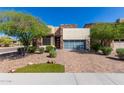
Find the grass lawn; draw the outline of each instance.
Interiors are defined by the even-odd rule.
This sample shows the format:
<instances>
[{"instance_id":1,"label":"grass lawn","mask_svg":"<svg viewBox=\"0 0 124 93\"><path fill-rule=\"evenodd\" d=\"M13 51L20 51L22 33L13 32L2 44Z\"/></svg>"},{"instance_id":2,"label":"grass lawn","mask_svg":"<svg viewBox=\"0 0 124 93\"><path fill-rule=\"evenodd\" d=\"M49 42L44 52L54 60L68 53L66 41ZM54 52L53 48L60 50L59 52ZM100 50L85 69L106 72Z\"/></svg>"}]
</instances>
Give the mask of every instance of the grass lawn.
<instances>
[{"instance_id":1,"label":"grass lawn","mask_svg":"<svg viewBox=\"0 0 124 93\"><path fill-rule=\"evenodd\" d=\"M65 71L64 66L65 65L55 64L49 64L46 63L42 64L36 64L30 65L20 68L16 69L16 71L14 72L19 73L48 73L46 72L50 73L51 72L56 73L60 72L58 73L62 72L61 73Z\"/></svg>"}]
</instances>

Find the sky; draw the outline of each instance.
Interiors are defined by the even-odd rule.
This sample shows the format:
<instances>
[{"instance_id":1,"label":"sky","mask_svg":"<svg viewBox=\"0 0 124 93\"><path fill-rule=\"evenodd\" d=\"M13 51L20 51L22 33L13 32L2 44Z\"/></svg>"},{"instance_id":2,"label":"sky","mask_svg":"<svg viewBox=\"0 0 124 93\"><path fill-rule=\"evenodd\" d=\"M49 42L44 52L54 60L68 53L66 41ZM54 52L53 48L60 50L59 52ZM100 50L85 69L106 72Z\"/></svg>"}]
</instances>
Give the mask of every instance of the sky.
<instances>
[{"instance_id":1,"label":"sky","mask_svg":"<svg viewBox=\"0 0 124 93\"><path fill-rule=\"evenodd\" d=\"M15 8L11 7L9 8L8 6L7 8L3 7L5 8L0 8L0 11L7 11L12 10L14 11L27 13L40 18L48 25L59 26L61 24L77 24L79 28L80 27L83 27L84 24L98 22L114 22L119 18L124 18L124 6L123 8L119 7L118 8L116 7L105 7L107 8L103 7L13 7Z\"/></svg>"}]
</instances>

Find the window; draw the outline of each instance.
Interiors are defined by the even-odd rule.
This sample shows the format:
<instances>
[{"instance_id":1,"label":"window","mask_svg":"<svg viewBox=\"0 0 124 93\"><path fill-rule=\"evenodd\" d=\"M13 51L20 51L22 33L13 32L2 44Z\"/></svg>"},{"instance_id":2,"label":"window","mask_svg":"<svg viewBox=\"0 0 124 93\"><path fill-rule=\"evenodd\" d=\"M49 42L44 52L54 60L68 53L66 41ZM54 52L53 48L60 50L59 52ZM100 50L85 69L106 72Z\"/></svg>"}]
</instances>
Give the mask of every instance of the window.
<instances>
[{"instance_id":1,"label":"window","mask_svg":"<svg viewBox=\"0 0 124 93\"><path fill-rule=\"evenodd\" d=\"M124 39L120 39L120 41L124 42Z\"/></svg>"},{"instance_id":2,"label":"window","mask_svg":"<svg viewBox=\"0 0 124 93\"><path fill-rule=\"evenodd\" d=\"M115 39L114 41L117 42L119 42L119 39Z\"/></svg>"},{"instance_id":3,"label":"window","mask_svg":"<svg viewBox=\"0 0 124 93\"><path fill-rule=\"evenodd\" d=\"M50 36L48 37L44 37L43 40L43 45L50 45L51 43L51 37Z\"/></svg>"}]
</instances>

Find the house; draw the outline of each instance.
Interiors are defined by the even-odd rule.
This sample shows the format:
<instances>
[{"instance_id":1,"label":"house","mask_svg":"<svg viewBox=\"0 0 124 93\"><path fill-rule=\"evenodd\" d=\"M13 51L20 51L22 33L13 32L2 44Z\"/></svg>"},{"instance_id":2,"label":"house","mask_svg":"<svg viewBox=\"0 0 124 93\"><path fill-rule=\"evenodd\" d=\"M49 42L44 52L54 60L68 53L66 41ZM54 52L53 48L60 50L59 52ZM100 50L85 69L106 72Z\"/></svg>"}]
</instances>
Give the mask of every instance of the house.
<instances>
[{"instance_id":1,"label":"house","mask_svg":"<svg viewBox=\"0 0 124 93\"><path fill-rule=\"evenodd\" d=\"M41 45L56 45L54 46L58 49L74 50L90 50L90 29L88 28L78 28L77 25L73 24L63 24L58 27L50 26L47 27L51 28L51 33L49 35L42 38L41 41L42 42Z\"/></svg>"},{"instance_id":2,"label":"house","mask_svg":"<svg viewBox=\"0 0 124 93\"><path fill-rule=\"evenodd\" d=\"M124 18L120 18L116 20L116 23L124 23Z\"/></svg>"}]
</instances>

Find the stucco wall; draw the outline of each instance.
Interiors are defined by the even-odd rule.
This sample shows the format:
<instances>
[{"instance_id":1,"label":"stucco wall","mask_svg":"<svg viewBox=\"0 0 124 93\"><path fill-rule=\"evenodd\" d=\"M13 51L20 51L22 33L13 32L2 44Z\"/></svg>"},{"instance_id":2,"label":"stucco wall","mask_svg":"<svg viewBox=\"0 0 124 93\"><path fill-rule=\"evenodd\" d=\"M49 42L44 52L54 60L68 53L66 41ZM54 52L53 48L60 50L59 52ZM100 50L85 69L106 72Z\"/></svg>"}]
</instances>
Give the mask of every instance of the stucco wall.
<instances>
[{"instance_id":1,"label":"stucco wall","mask_svg":"<svg viewBox=\"0 0 124 93\"><path fill-rule=\"evenodd\" d=\"M47 27L51 29L50 35L51 34L55 35L56 30L57 32L58 27L55 27L51 25L47 25L49 26Z\"/></svg>"},{"instance_id":2,"label":"stucco wall","mask_svg":"<svg viewBox=\"0 0 124 93\"><path fill-rule=\"evenodd\" d=\"M63 40L84 40L89 39L90 31L90 29L86 28L63 28Z\"/></svg>"},{"instance_id":3,"label":"stucco wall","mask_svg":"<svg viewBox=\"0 0 124 93\"><path fill-rule=\"evenodd\" d=\"M122 42L113 42L113 49L116 50L118 48L124 48L124 41Z\"/></svg>"},{"instance_id":4,"label":"stucco wall","mask_svg":"<svg viewBox=\"0 0 124 93\"><path fill-rule=\"evenodd\" d=\"M53 36L51 36L51 45L55 45L55 41Z\"/></svg>"}]
</instances>

